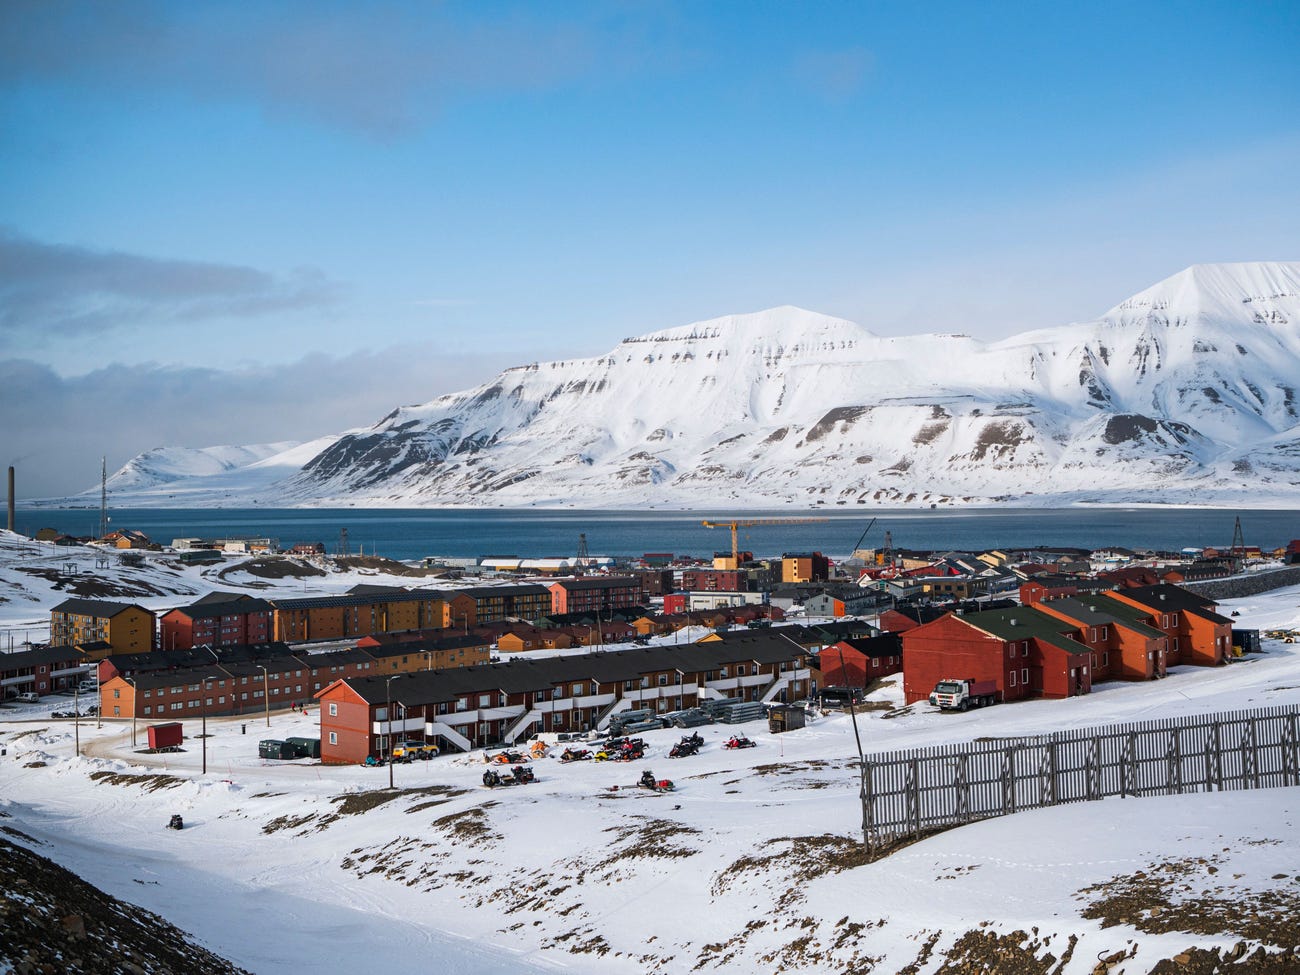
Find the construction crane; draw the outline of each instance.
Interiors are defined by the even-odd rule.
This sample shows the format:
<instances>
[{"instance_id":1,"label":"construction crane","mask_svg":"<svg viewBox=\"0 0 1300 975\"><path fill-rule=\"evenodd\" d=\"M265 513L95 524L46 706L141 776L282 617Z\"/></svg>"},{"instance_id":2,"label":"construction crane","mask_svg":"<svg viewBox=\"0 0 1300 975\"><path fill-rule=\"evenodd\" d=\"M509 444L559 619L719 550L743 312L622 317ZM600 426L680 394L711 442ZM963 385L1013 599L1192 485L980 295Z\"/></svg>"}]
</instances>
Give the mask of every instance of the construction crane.
<instances>
[{"instance_id":1,"label":"construction crane","mask_svg":"<svg viewBox=\"0 0 1300 975\"><path fill-rule=\"evenodd\" d=\"M707 528L729 528L731 533L731 547L733 564L739 568L738 527L769 526L826 522L830 520L826 518L811 517L806 518L748 519L733 519L715 522L706 520L701 523Z\"/></svg>"}]
</instances>

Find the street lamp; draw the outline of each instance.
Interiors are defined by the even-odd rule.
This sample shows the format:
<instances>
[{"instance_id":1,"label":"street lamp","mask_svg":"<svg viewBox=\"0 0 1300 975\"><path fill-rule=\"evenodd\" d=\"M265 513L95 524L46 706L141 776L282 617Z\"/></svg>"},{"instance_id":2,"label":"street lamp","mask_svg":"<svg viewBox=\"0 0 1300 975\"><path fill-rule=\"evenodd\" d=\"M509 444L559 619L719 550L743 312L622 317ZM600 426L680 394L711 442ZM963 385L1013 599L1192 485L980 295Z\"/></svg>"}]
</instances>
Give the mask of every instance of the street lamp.
<instances>
[{"instance_id":1,"label":"street lamp","mask_svg":"<svg viewBox=\"0 0 1300 975\"><path fill-rule=\"evenodd\" d=\"M263 672L264 686L264 698L266 726L270 728L269 707L269 681L267 669L264 665L255 665Z\"/></svg>"},{"instance_id":2,"label":"street lamp","mask_svg":"<svg viewBox=\"0 0 1300 975\"><path fill-rule=\"evenodd\" d=\"M392 762L392 745L393 721L391 691L391 681L400 678L402 674L395 674L386 677L386 704L387 734L385 738L385 753L389 774L389 786L390 790L395 788L394 784Z\"/></svg>"},{"instance_id":3,"label":"street lamp","mask_svg":"<svg viewBox=\"0 0 1300 975\"><path fill-rule=\"evenodd\" d=\"M136 680L130 677L125 677L124 680L130 684L133 690L132 697L132 744L133 750L136 746L137 740L137 728L136 721L138 709L137 701L138 695L138 690Z\"/></svg>"},{"instance_id":4,"label":"street lamp","mask_svg":"<svg viewBox=\"0 0 1300 975\"><path fill-rule=\"evenodd\" d=\"M203 738L203 774L208 775L208 680L218 680L218 677L204 677L200 692L203 696L203 733L198 737Z\"/></svg>"},{"instance_id":5,"label":"street lamp","mask_svg":"<svg viewBox=\"0 0 1300 975\"><path fill-rule=\"evenodd\" d=\"M80 753L79 740L79 720L80 716L79 705L79 686L74 683L74 740L75 754L79 757Z\"/></svg>"}]
</instances>

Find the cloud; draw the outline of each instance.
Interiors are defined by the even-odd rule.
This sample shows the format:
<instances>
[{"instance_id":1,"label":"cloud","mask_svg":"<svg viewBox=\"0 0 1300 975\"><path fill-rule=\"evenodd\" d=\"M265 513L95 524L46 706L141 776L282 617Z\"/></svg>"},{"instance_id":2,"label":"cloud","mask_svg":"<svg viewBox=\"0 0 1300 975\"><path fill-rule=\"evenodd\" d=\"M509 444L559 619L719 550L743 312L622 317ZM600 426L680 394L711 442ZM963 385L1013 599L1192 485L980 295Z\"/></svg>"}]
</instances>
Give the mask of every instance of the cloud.
<instances>
[{"instance_id":1,"label":"cloud","mask_svg":"<svg viewBox=\"0 0 1300 975\"><path fill-rule=\"evenodd\" d=\"M28 343L37 336L74 336L107 332L125 325L190 322L229 317L250 317L323 306L335 300L339 289L315 270L300 270L281 277L246 266L153 258L116 251L104 251L69 245L47 244L0 229L0 345Z\"/></svg>"},{"instance_id":2,"label":"cloud","mask_svg":"<svg viewBox=\"0 0 1300 975\"><path fill-rule=\"evenodd\" d=\"M504 356L456 356L425 346L405 346L341 357L313 355L286 365L235 370L114 364L80 376L62 377L48 366L24 359L0 360L0 413L5 419L4 453L0 465L19 463L19 491L23 498L61 496L82 491L97 483L100 455L106 455L111 471L142 451L161 446L201 447L306 440L373 423L398 405L422 402L487 380L509 364Z\"/></svg>"},{"instance_id":3,"label":"cloud","mask_svg":"<svg viewBox=\"0 0 1300 975\"><path fill-rule=\"evenodd\" d=\"M795 80L805 88L831 101L841 101L849 99L861 91L874 65L874 55L869 51L859 46L836 51L809 51L801 53L795 58L792 69Z\"/></svg>"},{"instance_id":4,"label":"cloud","mask_svg":"<svg viewBox=\"0 0 1300 975\"><path fill-rule=\"evenodd\" d=\"M151 91L180 90L203 100L253 99L271 111L305 115L327 123L391 138L434 115L451 92L544 89L576 78L610 53L609 29L562 20L557 9L498 9L474 23L473 13L430 4L295 2L273 4L149 3L62 3L49 0L8 0L0 6L0 84L57 83L99 88L124 86Z\"/></svg>"}]
</instances>

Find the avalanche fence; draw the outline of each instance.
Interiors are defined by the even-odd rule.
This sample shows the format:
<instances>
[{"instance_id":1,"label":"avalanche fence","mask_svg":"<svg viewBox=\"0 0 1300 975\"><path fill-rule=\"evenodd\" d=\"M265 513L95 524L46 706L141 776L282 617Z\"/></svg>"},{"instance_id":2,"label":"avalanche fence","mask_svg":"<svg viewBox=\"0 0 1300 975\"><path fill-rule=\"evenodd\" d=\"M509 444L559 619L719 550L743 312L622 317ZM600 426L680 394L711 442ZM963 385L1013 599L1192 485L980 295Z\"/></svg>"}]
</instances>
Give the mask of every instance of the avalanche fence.
<instances>
[{"instance_id":1,"label":"avalanche fence","mask_svg":"<svg viewBox=\"0 0 1300 975\"><path fill-rule=\"evenodd\" d=\"M887 846L903 838L1028 809L1119 796L1136 797L1300 785L1300 707L1285 706L1086 728L1033 737L999 738L866 755L861 766L864 840L869 847Z\"/></svg>"}]
</instances>

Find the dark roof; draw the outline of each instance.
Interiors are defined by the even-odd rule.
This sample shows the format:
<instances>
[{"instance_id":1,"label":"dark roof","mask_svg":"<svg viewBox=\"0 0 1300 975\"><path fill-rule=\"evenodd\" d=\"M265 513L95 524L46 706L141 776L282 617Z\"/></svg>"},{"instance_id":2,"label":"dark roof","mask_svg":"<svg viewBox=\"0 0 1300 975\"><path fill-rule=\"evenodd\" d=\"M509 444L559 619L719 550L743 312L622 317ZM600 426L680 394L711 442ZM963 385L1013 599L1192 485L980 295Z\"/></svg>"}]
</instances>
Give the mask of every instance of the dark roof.
<instances>
[{"instance_id":1,"label":"dark roof","mask_svg":"<svg viewBox=\"0 0 1300 975\"><path fill-rule=\"evenodd\" d=\"M1217 602L1181 587L1170 584L1159 584L1122 590L1122 594L1158 612L1187 611L1215 623L1228 623L1232 621L1214 612Z\"/></svg>"},{"instance_id":2,"label":"dark roof","mask_svg":"<svg viewBox=\"0 0 1300 975\"><path fill-rule=\"evenodd\" d=\"M685 645L622 649L615 651L548 657L534 656L491 664L404 674L392 680L392 700L408 705L448 702L464 695L494 691L517 693L548 689L558 684L593 680L606 684L636 679L645 674L677 670L685 673L704 672L735 662L777 662L803 656L803 650L786 639L773 639L770 634L744 634L749 640L734 640ZM345 684L370 704L383 704L388 698L388 675L345 679Z\"/></svg>"},{"instance_id":3,"label":"dark roof","mask_svg":"<svg viewBox=\"0 0 1300 975\"><path fill-rule=\"evenodd\" d=\"M140 609L149 612L139 605L103 600L69 598L52 608L52 612L58 612L92 617L111 618L130 608Z\"/></svg>"},{"instance_id":4,"label":"dark roof","mask_svg":"<svg viewBox=\"0 0 1300 975\"><path fill-rule=\"evenodd\" d=\"M841 642L870 658L879 658L895 656L901 656L903 649L902 635L894 633L885 633L878 636L866 638L848 639ZM834 654L834 646L828 648L822 652Z\"/></svg>"},{"instance_id":5,"label":"dark roof","mask_svg":"<svg viewBox=\"0 0 1300 975\"><path fill-rule=\"evenodd\" d=\"M969 614L958 618L983 631L1007 641L1036 639L1073 654L1090 654L1090 648L1066 635L1078 628L1074 625L1034 610L1030 607L1020 607Z\"/></svg>"},{"instance_id":6,"label":"dark roof","mask_svg":"<svg viewBox=\"0 0 1300 975\"><path fill-rule=\"evenodd\" d=\"M185 669L211 664L223 666L254 661L265 661L282 657L292 658L293 653L286 643L279 642L247 646L223 647L214 650L204 646L184 649L155 651L130 654L113 654L106 658L119 672L131 674L167 670Z\"/></svg>"},{"instance_id":7,"label":"dark roof","mask_svg":"<svg viewBox=\"0 0 1300 975\"><path fill-rule=\"evenodd\" d=\"M77 648L70 646L51 646L4 653L0 653L0 673L44 664L67 663L90 663Z\"/></svg>"},{"instance_id":8,"label":"dark roof","mask_svg":"<svg viewBox=\"0 0 1300 975\"><path fill-rule=\"evenodd\" d=\"M476 599L529 595L550 597L550 591L547 586L539 584L518 584L516 585L490 586L482 586L463 588L452 591L449 595L464 594Z\"/></svg>"},{"instance_id":9,"label":"dark roof","mask_svg":"<svg viewBox=\"0 0 1300 975\"><path fill-rule=\"evenodd\" d=\"M255 613L270 613L274 608L267 601L257 598L243 596L223 601L200 602L169 611L180 613L192 619L199 619L230 615L249 615Z\"/></svg>"},{"instance_id":10,"label":"dark roof","mask_svg":"<svg viewBox=\"0 0 1300 975\"><path fill-rule=\"evenodd\" d=\"M929 623L947 614L949 610L945 608L926 606L903 606L899 605L892 610L919 624Z\"/></svg>"},{"instance_id":11,"label":"dark roof","mask_svg":"<svg viewBox=\"0 0 1300 975\"><path fill-rule=\"evenodd\" d=\"M194 601L191 605L202 605L212 603L226 603L246 599L253 599L248 594L226 591L214 591Z\"/></svg>"},{"instance_id":12,"label":"dark roof","mask_svg":"<svg viewBox=\"0 0 1300 975\"><path fill-rule=\"evenodd\" d=\"M329 596L288 598L272 598L269 605L278 609L288 610L360 606L366 606L381 602L402 602L421 601L444 598L444 591L432 590L410 590L393 587L365 587L363 592L360 587L355 587L347 593Z\"/></svg>"},{"instance_id":13,"label":"dark roof","mask_svg":"<svg viewBox=\"0 0 1300 975\"><path fill-rule=\"evenodd\" d=\"M200 683L206 678L214 680L230 679L231 675L224 669L214 664L209 664L171 670L142 671L119 676L133 685L139 690L148 690Z\"/></svg>"},{"instance_id":14,"label":"dark roof","mask_svg":"<svg viewBox=\"0 0 1300 975\"><path fill-rule=\"evenodd\" d=\"M1095 594L1081 598L1071 597L1052 600L1046 604L1058 610L1071 619L1089 626L1119 625L1135 631L1147 637L1163 637L1163 633L1144 622L1140 617L1147 615L1131 606L1125 606L1128 612L1119 611L1116 607L1125 605L1118 600L1102 598Z\"/></svg>"}]
</instances>

